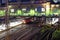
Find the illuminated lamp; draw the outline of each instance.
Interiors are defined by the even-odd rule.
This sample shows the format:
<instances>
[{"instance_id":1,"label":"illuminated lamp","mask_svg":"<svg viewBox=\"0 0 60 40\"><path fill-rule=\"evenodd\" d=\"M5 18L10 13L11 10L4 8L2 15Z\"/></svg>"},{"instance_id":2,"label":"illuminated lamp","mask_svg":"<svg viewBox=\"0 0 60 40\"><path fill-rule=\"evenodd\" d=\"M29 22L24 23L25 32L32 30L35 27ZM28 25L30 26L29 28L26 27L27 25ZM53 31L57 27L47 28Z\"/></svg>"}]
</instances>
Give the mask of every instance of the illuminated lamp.
<instances>
[{"instance_id":1,"label":"illuminated lamp","mask_svg":"<svg viewBox=\"0 0 60 40\"><path fill-rule=\"evenodd\" d=\"M14 12L14 9L11 9L11 12Z\"/></svg>"},{"instance_id":2,"label":"illuminated lamp","mask_svg":"<svg viewBox=\"0 0 60 40\"><path fill-rule=\"evenodd\" d=\"M11 8L13 6L9 5L8 8Z\"/></svg>"},{"instance_id":3,"label":"illuminated lamp","mask_svg":"<svg viewBox=\"0 0 60 40\"><path fill-rule=\"evenodd\" d=\"M21 9L24 11L26 11L26 8Z\"/></svg>"},{"instance_id":4,"label":"illuminated lamp","mask_svg":"<svg viewBox=\"0 0 60 40\"><path fill-rule=\"evenodd\" d=\"M56 5L56 7L59 7L59 5Z\"/></svg>"}]
</instances>

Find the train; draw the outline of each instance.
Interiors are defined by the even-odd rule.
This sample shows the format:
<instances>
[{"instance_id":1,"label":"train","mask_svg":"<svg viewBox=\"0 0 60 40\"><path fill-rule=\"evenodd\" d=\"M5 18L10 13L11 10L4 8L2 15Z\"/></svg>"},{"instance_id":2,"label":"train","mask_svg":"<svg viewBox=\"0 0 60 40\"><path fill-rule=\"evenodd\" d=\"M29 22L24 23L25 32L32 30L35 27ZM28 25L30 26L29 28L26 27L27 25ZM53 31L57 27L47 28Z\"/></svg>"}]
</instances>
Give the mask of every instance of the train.
<instances>
[{"instance_id":1,"label":"train","mask_svg":"<svg viewBox=\"0 0 60 40\"><path fill-rule=\"evenodd\" d=\"M40 12L33 10L35 9L25 10L27 11L20 10L16 10L12 9L9 11L9 15L12 16L43 16L41 15L47 16L51 15L52 17L55 13L55 15L59 15L60 12L58 11L54 13L52 10L50 13L46 12ZM5 10L0 10L0 17L5 16L6 13Z\"/></svg>"},{"instance_id":2,"label":"train","mask_svg":"<svg viewBox=\"0 0 60 40\"><path fill-rule=\"evenodd\" d=\"M36 24L40 22L36 19L35 21L34 17L27 17L29 18L25 18L25 19L21 21L25 24ZM37 17L36 16L36 18L37 18Z\"/></svg>"},{"instance_id":3,"label":"train","mask_svg":"<svg viewBox=\"0 0 60 40\"><path fill-rule=\"evenodd\" d=\"M9 19L15 19L16 17L27 16L52 16L56 15L59 16L60 14L59 15L60 11L59 12L60 9L57 9L57 12L55 9L54 11L50 11L50 13L46 11L42 12L38 12L37 10L33 9L28 9L30 10L22 9L24 10L20 9L15 10L17 9L10 9L8 13L9 13L10 17ZM0 8L0 21L5 20L4 18L6 13L6 10L1 10ZM53 12L55 11L55 13Z\"/></svg>"},{"instance_id":4,"label":"train","mask_svg":"<svg viewBox=\"0 0 60 40\"><path fill-rule=\"evenodd\" d=\"M24 18L26 19L22 20L24 24L28 24L28 23L32 22L33 18L32 20L32 17L28 17L30 18Z\"/></svg>"},{"instance_id":5,"label":"train","mask_svg":"<svg viewBox=\"0 0 60 40\"><path fill-rule=\"evenodd\" d=\"M13 8L12 11L9 11L9 15L12 16L41 16L39 12L38 14L38 12L34 10L27 11L17 10L15 12ZM0 17L3 16L5 16L5 10L0 10Z\"/></svg>"}]
</instances>

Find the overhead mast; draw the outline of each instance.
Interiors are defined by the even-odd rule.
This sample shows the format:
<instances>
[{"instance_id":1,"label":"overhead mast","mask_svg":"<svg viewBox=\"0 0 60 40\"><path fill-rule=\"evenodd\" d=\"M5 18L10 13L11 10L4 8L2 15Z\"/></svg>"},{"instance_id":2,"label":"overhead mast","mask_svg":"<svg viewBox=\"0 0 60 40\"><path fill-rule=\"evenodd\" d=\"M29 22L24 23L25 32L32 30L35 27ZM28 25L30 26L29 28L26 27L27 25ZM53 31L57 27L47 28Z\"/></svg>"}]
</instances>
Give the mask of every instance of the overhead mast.
<instances>
[{"instance_id":1,"label":"overhead mast","mask_svg":"<svg viewBox=\"0 0 60 40\"><path fill-rule=\"evenodd\" d=\"M8 0L6 0L6 9L4 10L6 10L5 14L6 12L5 17L5 25L6 29L9 29L9 11ZM9 33L9 31L7 31L6 35L5 40L10 40Z\"/></svg>"}]
</instances>

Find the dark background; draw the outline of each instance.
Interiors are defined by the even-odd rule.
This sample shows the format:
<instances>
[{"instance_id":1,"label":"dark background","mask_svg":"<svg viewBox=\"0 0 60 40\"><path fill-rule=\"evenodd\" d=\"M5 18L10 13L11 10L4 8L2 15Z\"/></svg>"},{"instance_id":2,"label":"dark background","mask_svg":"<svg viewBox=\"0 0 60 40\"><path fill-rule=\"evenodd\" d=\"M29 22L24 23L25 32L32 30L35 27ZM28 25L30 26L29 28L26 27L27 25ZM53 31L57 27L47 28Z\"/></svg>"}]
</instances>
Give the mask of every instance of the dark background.
<instances>
[{"instance_id":1,"label":"dark background","mask_svg":"<svg viewBox=\"0 0 60 40\"><path fill-rule=\"evenodd\" d=\"M46 0L49 1L53 4L60 4L60 1L59 1L56 3L53 2L53 0ZM5 4L6 2L6 0L0 0L0 4ZM18 0L21 2L30 2L32 0ZM9 0L9 2L17 2L17 0ZM36 1L40 1L38 0L33 0ZM44 0L39 0L42 1Z\"/></svg>"}]
</instances>

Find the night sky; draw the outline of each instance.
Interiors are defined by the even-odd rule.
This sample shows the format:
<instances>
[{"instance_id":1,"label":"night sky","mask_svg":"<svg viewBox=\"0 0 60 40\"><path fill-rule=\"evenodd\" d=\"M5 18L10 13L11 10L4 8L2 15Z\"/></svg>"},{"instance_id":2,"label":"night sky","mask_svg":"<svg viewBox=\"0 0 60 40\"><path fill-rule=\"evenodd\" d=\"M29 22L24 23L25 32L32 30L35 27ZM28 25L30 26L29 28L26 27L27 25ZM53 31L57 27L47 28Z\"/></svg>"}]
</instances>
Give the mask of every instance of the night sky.
<instances>
[{"instance_id":1,"label":"night sky","mask_svg":"<svg viewBox=\"0 0 60 40\"><path fill-rule=\"evenodd\" d=\"M22 2L29 2L31 0L19 0ZM0 3L6 3L6 1L4 0L0 0ZM16 2L18 0L9 0L9 2Z\"/></svg>"}]
</instances>

